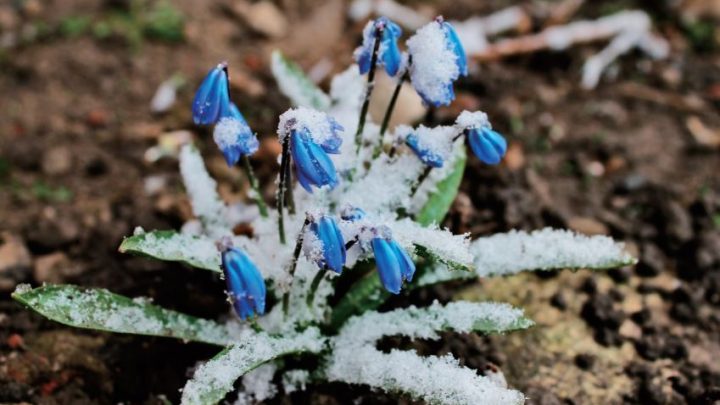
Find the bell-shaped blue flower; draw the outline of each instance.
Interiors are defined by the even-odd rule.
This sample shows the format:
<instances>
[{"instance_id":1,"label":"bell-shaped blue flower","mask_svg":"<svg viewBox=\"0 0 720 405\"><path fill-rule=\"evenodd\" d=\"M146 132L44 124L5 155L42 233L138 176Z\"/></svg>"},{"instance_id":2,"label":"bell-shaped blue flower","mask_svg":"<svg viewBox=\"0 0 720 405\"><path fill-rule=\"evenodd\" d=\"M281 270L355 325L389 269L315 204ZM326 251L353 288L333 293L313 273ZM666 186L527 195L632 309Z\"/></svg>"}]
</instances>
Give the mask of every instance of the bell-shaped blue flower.
<instances>
[{"instance_id":1,"label":"bell-shaped blue flower","mask_svg":"<svg viewBox=\"0 0 720 405\"><path fill-rule=\"evenodd\" d=\"M343 208L340 214L342 220L346 221L355 222L365 218L366 212L360 208L349 205Z\"/></svg>"},{"instance_id":2,"label":"bell-shaped blue flower","mask_svg":"<svg viewBox=\"0 0 720 405\"><path fill-rule=\"evenodd\" d=\"M297 177L299 182L306 191L312 193L311 185L317 187L328 186L333 189L338 183L337 173L334 164L324 149L314 141L309 132L306 128L301 128L290 133L290 149L294 166L296 170Z\"/></svg>"},{"instance_id":3,"label":"bell-shaped blue flower","mask_svg":"<svg viewBox=\"0 0 720 405\"><path fill-rule=\"evenodd\" d=\"M372 56L376 40L380 40L377 59L377 65L383 65L389 76L395 76L400 68L401 60L401 54L397 44L398 39L402 36L402 30L396 23L385 17L380 17L375 20L368 22L363 32L363 41L361 46L356 49L355 56L361 74L365 74L370 70L372 61Z\"/></svg>"},{"instance_id":4,"label":"bell-shaped blue flower","mask_svg":"<svg viewBox=\"0 0 720 405\"><path fill-rule=\"evenodd\" d=\"M453 26L441 17L437 17L434 21L422 27L407 41L409 58L411 62L409 68L411 83L423 100L425 104L435 106L447 105L454 100L455 96L453 88L453 82L460 77L468 74L466 53Z\"/></svg>"},{"instance_id":5,"label":"bell-shaped blue flower","mask_svg":"<svg viewBox=\"0 0 720 405\"><path fill-rule=\"evenodd\" d=\"M243 320L256 315L261 315L265 312L266 289L265 283L261 274L255 265L246 254L241 249L226 245L221 248L221 253L222 267L227 287L227 292L230 300L237 315Z\"/></svg>"},{"instance_id":6,"label":"bell-shaped blue flower","mask_svg":"<svg viewBox=\"0 0 720 405\"><path fill-rule=\"evenodd\" d=\"M395 294L399 294L403 281L411 282L415 271L415 266L407 252L393 239L380 236L376 236L371 243L380 279L385 289L389 292Z\"/></svg>"},{"instance_id":7,"label":"bell-shaped blue flower","mask_svg":"<svg viewBox=\"0 0 720 405\"><path fill-rule=\"evenodd\" d=\"M467 131L468 140L472 150L478 159L487 164L495 165L501 161L507 150L507 143L502 135L486 126L481 127L469 128Z\"/></svg>"},{"instance_id":8,"label":"bell-shaped blue flower","mask_svg":"<svg viewBox=\"0 0 720 405\"><path fill-rule=\"evenodd\" d=\"M444 163L444 156L435 150L420 142L419 138L416 134L412 133L406 137L405 142L418 157L422 162L429 166L437 168L442 167Z\"/></svg>"},{"instance_id":9,"label":"bell-shaped blue flower","mask_svg":"<svg viewBox=\"0 0 720 405\"><path fill-rule=\"evenodd\" d=\"M228 165L231 167L237 163L242 156L255 154L259 147L259 141L234 103L230 103L228 110L220 119L214 129L213 136L215 142L222 152Z\"/></svg>"},{"instance_id":10,"label":"bell-shaped blue flower","mask_svg":"<svg viewBox=\"0 0 720 405\"><path fill-rule=\"evenodd\" d=\"M317 263L321 268L326 267L340 274L346 261L346 251L344 239L335 219L326 215L322 215L321 217L310 224L310 231L314 233L318 240L322 242L322 258L318 258Z\"/></svg>"},{"instance_id":11,"label":"bell-shaped blue flower","mask_svg":"<svg viewBox=\"0 0 720 405\"><path fill-rule=\"evenodd\" d=\"M214 68L210 70L198 89L193 100L192 109L193 120L196 125L208 125L215 124L228 110L230 106L229 91L228 87L229 83L227 68L227 64L224 62L219 64Z\"/></svg>"}]
</instances>

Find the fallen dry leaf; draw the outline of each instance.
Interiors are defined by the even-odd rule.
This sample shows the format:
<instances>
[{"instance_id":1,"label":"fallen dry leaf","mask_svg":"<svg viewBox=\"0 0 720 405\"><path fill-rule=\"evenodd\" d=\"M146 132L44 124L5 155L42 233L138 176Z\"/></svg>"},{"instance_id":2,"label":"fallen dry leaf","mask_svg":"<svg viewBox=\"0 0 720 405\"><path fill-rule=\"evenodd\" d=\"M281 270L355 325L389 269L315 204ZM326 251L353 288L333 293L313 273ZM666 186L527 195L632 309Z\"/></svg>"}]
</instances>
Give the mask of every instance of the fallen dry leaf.
<instances>
[{"instance_id":1,"label":"fallen dry leaf","mask_svg":"<svg viewBox=\"0 0 720 405\"><path fill-rule=\"evenodd\" d=\"M720 147L720 129L712 128L707 127L697 116L689 116L686 121L686 125L689 131L697 143L702 146L716 148Z\"/></svg>"}]
</instances>

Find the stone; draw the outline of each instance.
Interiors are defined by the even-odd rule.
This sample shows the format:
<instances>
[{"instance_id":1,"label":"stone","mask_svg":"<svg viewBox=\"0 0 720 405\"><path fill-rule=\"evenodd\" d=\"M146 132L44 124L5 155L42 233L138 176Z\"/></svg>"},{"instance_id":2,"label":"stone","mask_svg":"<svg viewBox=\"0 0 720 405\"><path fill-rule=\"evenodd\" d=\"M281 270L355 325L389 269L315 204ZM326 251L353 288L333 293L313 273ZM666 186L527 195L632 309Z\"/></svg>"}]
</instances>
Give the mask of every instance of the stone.
<instances>
[{"instance_id":1,"label":"stone","mask_svg":"<svg viewBox=\"0 0 720 405\"><path fill-rule=\"evenodd\" d=\"M18 283L25 281L30 272L32 264L32 258L23 240L19 237L4 231L1 236L2 238L2 245L0 245L0 291L5 292L13 290Z\"/></svg>"}]
</instances>

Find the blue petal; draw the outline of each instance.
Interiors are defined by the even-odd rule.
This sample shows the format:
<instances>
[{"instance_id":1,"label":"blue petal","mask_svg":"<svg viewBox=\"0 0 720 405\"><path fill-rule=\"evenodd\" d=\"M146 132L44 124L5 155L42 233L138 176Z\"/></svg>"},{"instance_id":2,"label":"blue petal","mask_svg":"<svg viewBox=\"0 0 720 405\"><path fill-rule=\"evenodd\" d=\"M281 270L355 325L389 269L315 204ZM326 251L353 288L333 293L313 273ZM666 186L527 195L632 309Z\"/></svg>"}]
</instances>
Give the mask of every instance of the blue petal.
<instances>
[{"instance_id":1,"label":"blue petal","mask_svg":"<svg viewBox=\"0 0 720 405\"><path fill-rule=\"evenodd\" d=\"M410 148L418 157L421 161L429 166L438 168L443 166L444 162L442 156L428 149L424 149L420 147L419 142L418 136L414 134L409 134L406 139L406 143Z\"/></svg>"},{"instance_id":2,"label":"blue petal","mask_svg":"<svg viewBox=\"0 0 720 405\"><path fill-rule=\"evenodd\" d=\"M345 130L333 117L327 117L331 127L332 136L330 136L320 145L325 152L333 154L339 154L342 143L342 138L338 132Z\"/></svg>"},{"instance_id":3,"label":"blue petal","mask_svg":"<svg viewBox=\"0 0 720 405\"><path fill-rule=\"evenodd\" d=\"M368 50L367 48L363 47L361 52L357 55L357 61L360 73L361 74L366 74L370 69L372 58L372 48Z\"/></svg>"},{"instance_id":4,"label":"blue petal","mask_svg":"<svg viewBox=\"0 0 720 405\"><path fill-rule=\"evenodd\" d=\"M385 289L389 292L395 294L399 294L402 283L402 276L400 264L390 243L385 238L376 237L371 242L380 279Z\"/></svg>"},{"instance_id":5,"label":"blue petal","mask_svg":"<svg viewBox=\"0 0 720 405\"><path fill-rule=\"evenodd\" d=\"M366 215L365 211L360 208L356 207L351 207L348 209L344 209L341 215L341 219L347 221L354 222L364 218Z\"/></svg>"},{"instance_id":6,"label":"blue petal","mask_svg":"<svg viewBox=\"0 0 720 405\"><path fill-rule=\"evenodd\" d=\"M323 248L324 264L337 273L341 273L345 262L346 254L344 243L342 236L335 221L332 217L324 216L315 225L317 237L323 242Z\"/></svg>"},{"instance_id":7,"label":"blue petal","mask_svg":"<svg viewBox=\"0 0 720 405\"><path fill-rule=\"evenodd\" d=\"M332 188L337 185L337 174L334 165L328 155L320 146L313 142L306 130L291 132L291 152L298 176L303 175L305 181L317 187L321 187L327 185Z\"/></svg>"},{"instance_id":8,"label":"blue petal","mask_svg":"<svg viewBox=\"0 0 720 405\"><path fill-rule=\"evenodd\" d=\"M222 254L222 261L227 287L237 314L243 319L254 314L262 315L265 310L266 289L265 282L257 268L247 255L242 250L235 248L230 248Z\"/></svg>"},{"instance_id":9,"label":"blue petal","mask_svg":"<svg viewBox=\"0 0 720 405\"><path fill-rule=\"evenodd\" d=\"M487 164L498 164L502 159L506 152L507 144L504 138L498 133L488 128L484 128L480 129L472 129L469 133L469 142L474 154L482 161Z\"/></svg>"},{"instance_id":10,"label":"blue petal","mask_svg":"<svg viewBox=\"0 0 720 405\"><path fill-rule=\"evenodd\" d=\"M412 281L415 271L415 265L414 263L406 251L394 240L392 240L391 245L398 261L400 264L402 278L408 282Z\"/></svg>"},{"instance_id":11,"label":"blue petal","mask_svg":"<svg viewBox=\"0 0 720 405\"><path fill-rule=\"evenodd\" d=\"M467 66L467 60L465 51L463 46L453 26L448 22L443 22L443 26L446 36L448 43L448 48L457 56L456 63L458 68L461 75L466 76L468 75Z\"/></svg>"},{"instance_id":12,"label":"blue petal","mask_svg":"<svg viewBox=\"0 0 720 405\"><path fill-rule=\"evenodd\" d=\"M209 71L195 95L192 106L193 120L197 125L208 125L216 123L221 116L221 114L229 109L228 79L224 68L221 64Z\"/></svg>"},{"instance_id":13,"label":"blue petal","mask_svg":"<svg viewBox=\"0 0 720 405\"><path fill-rule=\"evenodd\" d=\"M239 160L241 156L241 152L236 146L230 146L232 147L221 148L221 152L222 152L226 162L229 167L233 167Z\"/></svg>"},{"instance_id":14,"label":"blue petal","mask_svg":"<svg viewBox=\"0 0 720 405\"><path fill-rule=\"evenodd\" d=\"M296 169L296 174L298 181L303 188L309 193L313 193L311 186L312 183L305 176L302 171L297 168L295 165Z\"/></svg>"},{"instance_id":15,"label":"blue petal","mask_svg":"<svg viewBox=\"0 0 720 405\"><path fill-rule=\"evenodd\" d=\"M385 33L383 39L384 51L382 55L382 62L388 75L392 76L396 75L399 69L401 61L401 54L396 41L396 38L387 38L389 34Z\"/></svg>"}]
</instances>

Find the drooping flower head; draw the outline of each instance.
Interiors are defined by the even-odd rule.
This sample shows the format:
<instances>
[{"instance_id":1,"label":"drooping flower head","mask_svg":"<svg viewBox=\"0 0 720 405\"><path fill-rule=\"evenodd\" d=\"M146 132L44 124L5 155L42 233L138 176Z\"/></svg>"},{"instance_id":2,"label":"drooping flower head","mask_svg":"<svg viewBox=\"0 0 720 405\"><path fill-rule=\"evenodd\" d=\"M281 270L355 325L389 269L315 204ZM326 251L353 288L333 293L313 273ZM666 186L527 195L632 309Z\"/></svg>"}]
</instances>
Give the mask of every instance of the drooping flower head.
<instances>
[{"instance_id":1,"label":"drooping flower head","mask_svg":"<svg viewBox=\"0 0 720 405\"><path fill-rule=\"evenodd\" d=\"M445 161L449 158L452 152L453 137L457 131L454 127L444 126L439 126L432 128L421 125L415 129L403 126L399 127L396 132L400 137L404 136L405 142L418 157L422 162L429 166L438 168L443 166Z\"/></svg>"},{"instance_id":2,"label":"drooping flower head","mask_svg":"<svg viewBox=\"0 0 720 405\"><path fill-rule=\"evenodd\" d=\"M461 76L467 76L467 62L465 52L453 27L441 17L437 17L434 21L420 28L407 42L409 56L411 60L410 67L410 76L412 84L425 103L433 106L448 105L455 97L452 83Z\"/></svg>"},{"instance_id":3,"label":"drooping flower head","mask_svg":"<svg viewBox=\"0 0 720 405\"><path fill-rule=\"evenodd\" d=\"M507 152L507 143L503 136L494 130L488 120L487 115L483 112L475 112L463 111L458 117L456 121L456 127L460 130L466 132L471 148L476 157L486 164L494 165L499 163Z\"/></svg>"},{"instance_id":4,"label":"drooping flower head","mask_svg":"<svg viewBox=\"0 0 720 405\"><path fill-rule=\"evenodd\" d=\"M387 73L391 76L396 75L399 69L401 61L401 55L397 43L398 40L402 34L402 30L396 23L385 17L380 17L375 20L369 21L363 31L363 40L362 45L355 50L354 55L359 67L361 74L365 74L370 70L372 61L372 56L376 41L380 41L377 58L377 65L384 66Z\"/></svg>"},{"instance_id":5,"label":"drooping flower head","mask_svg":"<svg viewBox=\"0 0 720 405\"><path fill-rule=\"evenodd\" d=\"M259 141L234 103L230 103L228 110L219 120L214 129L213 138L215 142L222 152L229 167L235 165L242 156L255 154L259 147Z\"/></svg>"},{"instance_id":6,"label":"drooping flower head","mask_svg":"<svg viewBox=\"0 0 720 405\"><path fill-rule=\"evenodd\" d=\"M238 248L232 246L232 242L228 236L217 242L218 249L221 253L221 261L229 299L237 315L243 320L256 315L262 315L265 310L266 288L264 280L260 272L244 251Z\"/></svg>"},{"instance_id":7,"label":"drooping flower head","mask_svg":"<svg viewBox=\"0 0 720 405\"><path fill-rule=\"evenodd\" d=\"M309 226L309 231L312 235L308 249L306 249L306 254L308 258L315 261L320 268L328 268L339 274L341 273L346 260L346 251L344 239L336 221L333 217L323 214L313 218Z\"/></svg>"},{"instance_id":8,"label":"drooping flower head","mask_svg":"<svg viewBox=\"0 0 720 405\"><path fill-rule=\"evenodd\" d=\"M223 115L227 114L230 104L228 86L229 82L226 62L222 62L212 69L208 73L198 89L193 100L192 109L193 120L196 125L211 125L216 123Z\"/></svg>"},{"instance_id":9,"label":"drooping flower head","mask_svg":"<svg viewBox=\"0 0 720 405\"><path fill-rule=\"evenodd\" d=\"M407 252L393 239L389 229L386 227L381 227L377 229L377 235L372 239L371 244L374 254L379 276L384 288L389 292L395 294L399 294L403 281L411 282L415 271L415 266Z\"/></svg>"},{"instance_id":10,"label":"drooping flower head","mask_svg":"<svg viewBox=\"0 0 720 405\"><path fill-rule=\"evenodd\" d=\"M319 187L328 186L333 189L338 184L338 176L334 165L328 154L338 154L343 140L338 133L344 129L335 120L324 113L308 108L300 107L295 109L290 109L281 115L278 129L278 133L281 143L288 139L293 162L299 182L308 192L312 193L311 186Z\"/></svg>"}]
</instances>

